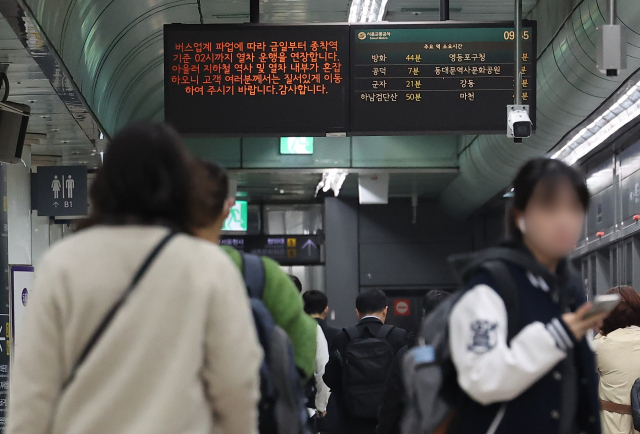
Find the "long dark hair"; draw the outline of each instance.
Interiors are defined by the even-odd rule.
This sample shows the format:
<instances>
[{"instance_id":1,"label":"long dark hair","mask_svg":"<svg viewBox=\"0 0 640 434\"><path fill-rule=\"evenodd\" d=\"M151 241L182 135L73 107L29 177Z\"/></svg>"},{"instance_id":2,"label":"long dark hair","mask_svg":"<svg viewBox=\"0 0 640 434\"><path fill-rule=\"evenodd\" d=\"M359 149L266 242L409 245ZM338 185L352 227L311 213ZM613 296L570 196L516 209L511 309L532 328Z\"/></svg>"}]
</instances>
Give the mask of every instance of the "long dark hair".
<instances>
[{"instance_id":1,"label":"long dark hair","mask_svg":"<svg viewBox=\"0 0 640 434\"><path fill-rule=\"evenodd\" d=\"M516 211L524 211L532 197L536 187L542 183L544 187L545 200L553 200L562 182L568 181L574 189L585 212L589 209L590 195L582 175L574 169L562 162L554 159L539 158L528 161L519 171L512 184L514 195L506 216L506 224L507 236L516 241L522 241L522 234L516 222Z\"/></svg>"},{"instance_id":2,"label":"long dark hair","mask_svg":"<svg viewBox=\"0 0 640 434\"><path fill-rule=\"evenodd\" d=\"M190 232L193 211L192 202L192 172L193 161L184 148L178 135L173 129L165 125L146 121L142 121L129 125L116 134L105 154L103 165L97 174L90 193L93 208L90 217L80 227L84 228L98 224L162 224L182 232Z\"/></svg>"},{"instance_id":3,"label":"long dark hair","mask_svg":"<svg viewBox=\"0 0 640 434\"><path fill-rule=\"evenodd\" d=\"M194 173L195 185L195 219L194 224L196 228L205 227L218 220L223 212L225 203L228 197L229 191L229 180L225 170L215 163L203 161L197 161Z\"/></svg>"}]
</instances>

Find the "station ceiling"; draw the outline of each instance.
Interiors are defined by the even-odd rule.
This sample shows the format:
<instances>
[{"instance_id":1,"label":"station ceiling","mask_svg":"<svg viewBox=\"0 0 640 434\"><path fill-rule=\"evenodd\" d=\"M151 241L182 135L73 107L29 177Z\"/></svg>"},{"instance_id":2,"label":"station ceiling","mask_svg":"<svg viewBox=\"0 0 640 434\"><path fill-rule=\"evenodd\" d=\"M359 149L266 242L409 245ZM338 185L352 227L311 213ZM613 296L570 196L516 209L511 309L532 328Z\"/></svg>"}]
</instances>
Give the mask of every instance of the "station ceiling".
<instances>
[{"instance_id":1,"label":"station ceiling","mask_svg":"<svg viewBox=\"0 0 640 434\"><path fill-rule=\"evenodd\" d=\"M32 16L41 36L62 60L68 71L74 88L80 91L89 108L86 119L92 114L108 135L134 120L144 118L163 120L163 53L162 28L165 23L240 23L248 21L250 0L24 0L28 16ZM260 0L261 21L268 23L346 22L350 0ZM574 27L578 39L583 34L591 38L589 19L594 23L602 18L600 3L607 0L523 0L523 13L533 13L533 18L555 23L545 32L543 44L551 40L564 19L558 15L558 10L565 17L575 9L581 27ZM59 104L51 102L37 110L55 113L68 136L58 135L46 121L34 122L33 131L47 135L44 143L51 149L61 150L69 161L81 151L70 146L73 139L84 143L77 146L84 149L83 162L94 150L98 124L89 127L70 112L79 129L70 121ZM463 21L491 21L512 19L514 0L451 0L451 19ZM499 179L488 181L488 191L480 191L478 182L459 176L451 193L449 203L461 197L458 190L475 197L469 207L458 208L458 214L464 214L482 198L486 201L504 181L526 155L540 155L543 144L536 148L525 148L522 155L514 156L512 151L503 154L513 157L500 173ZM390 21L425 21L438 19L438 0L389 0L386 19ZM276 191L283 180L273 175L246 172L244 189L258 193L266 185ZM423 175L416 178L426 185L424 195L436 195L451 182ZM412 195L410 184L398 176L391 176L391 189L402 195ZM315 187L319 175L290 174L307 192ZM549 137L558 136L561 127L553 125L541 131ZM36 94L43 91L35 87L20 97L35 99ZM489 179L495 174L493 168L482 173ZM590 63L591 47L587 47L586 62ZM606 88L609 93L597 96L602 103L611 92ZM345 194L352 190L348 181L345 185ZM622 4L633 3L637 0L620 0ZM28 58L20 68L28 68ZM0 4L19 0L0 0ZM564 125L561 136L570 128ZM566 55L565 51L557 50L558 55ZM564 86L570 91L574 83ZM557 52L552 44L550 54ZM268 199L266 191L260 198ZM497 147L490 143L487 148Z\"/></svg>"},{"instance_id":2,"label":"station ceiling","mask_svg":"<svg viewBox=\"0 0 640 434\"><path fill-rule=\"evenodd\" d=\"M27 143L32 145L34 153L52 158L53 162L57 157L66 164L79 164L96 165L99 161L93 152L93 140L98 136L98 127L89 115L86 108L74 96L74 90L66 76L49 56L48 50L32 22L28 18L7 13L6 4L0 4L0 11L8 15L8 20L4 15L0 15L0 67L6 70L10 84L10 92L9 101L25 104L31 106L31 116L28 130ZM18 38L12 25L19 21L23 38ZM51 82L43 69L52 77Z\"/></svg>"}]
</instances>

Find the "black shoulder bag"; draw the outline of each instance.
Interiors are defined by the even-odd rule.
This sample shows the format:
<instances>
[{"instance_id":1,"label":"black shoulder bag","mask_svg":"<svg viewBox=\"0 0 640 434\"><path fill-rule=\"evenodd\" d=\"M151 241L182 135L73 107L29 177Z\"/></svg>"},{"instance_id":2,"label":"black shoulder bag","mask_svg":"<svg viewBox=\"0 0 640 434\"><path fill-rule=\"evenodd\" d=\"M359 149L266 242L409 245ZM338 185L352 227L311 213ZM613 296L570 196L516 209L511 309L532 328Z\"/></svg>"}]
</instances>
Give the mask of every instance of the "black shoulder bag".
<instances>
[{"instance_id":1,"label":"black shoulder bag","mask_svg":"<svg viewBox=\"0 0 640 434\"><path fill-rule=\"evenodd\" d=\"M63 385L61 389L63 393L73 381L79 369L115 317L119 310L124 304L155 259L166 245L176 234L172 231L162 239L146 258L134 276L128 287L109 311L86 345L79 358L72 368L69 376Z\"/></svg>"}]
</instances>

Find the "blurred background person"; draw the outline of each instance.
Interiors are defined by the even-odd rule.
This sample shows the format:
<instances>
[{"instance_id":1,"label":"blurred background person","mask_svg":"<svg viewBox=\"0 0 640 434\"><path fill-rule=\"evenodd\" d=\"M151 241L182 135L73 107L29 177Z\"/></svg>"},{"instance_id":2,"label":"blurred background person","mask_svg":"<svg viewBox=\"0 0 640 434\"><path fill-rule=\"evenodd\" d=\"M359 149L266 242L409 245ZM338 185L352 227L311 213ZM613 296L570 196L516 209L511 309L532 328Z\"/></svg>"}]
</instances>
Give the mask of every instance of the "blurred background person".
<instances>
[{"instance_id":1,"label":"blurred background person","mask_svg":"<svg viewBox=\"0 0 640 434\"><path fill-rule=\"evenodd\" d=\"M194 164L185 152L175 131L163 125L143 121L126 127L114 137L91 189L93 210L82 231L56 244L42 261L24 322L24 340L14 363L7 432L13 434L107 434L122 433L151 434L200 433L255 434L257 427L258 371L262 357L242 279L236 267L219 247L188 235L193 215L191 170ZM159 252L146 268L142 266L154 251ZM121 298L128 288L133 288L128 299ZM133 275L145 271L137 282ZM106 322L110 311L116 313Z\"/></svg>"},{"instance_id":2,"label":"blurred background person","mask_svg":"<svg viewBox=\"0 0 640 434\"><path fill-rule=\"evenodd\" d=\"M640 378L640 294L633 288L629 286L620 286L609 289L606 294L618 294L623 298L621 302L604 321L599 334L595 338L594 342L600 374L599 395L602 406L602 422L603 434L639 434L634 430L631 413L630 398L631 389L636 379Z\"/></svg>"},{"instance_id":3,"label":"blurred background person","mask_svg":"<svg viewBox=\"0 0 640 434\"><path fill-rule=\"evenodd\" d=\"M333 339L340 331L340 329L331 326L327 324L326 320L329 310L329 304L326 294L318 290L311 290L303 293L304 309L307 314L316 320L321 327L327 340L329 346L331 346Z\"/></svg>"},{"instance_id":4,"label":"blurred background person","mask_svg":"<svg viewBox=\"0 0 640 434\"><path fill-rule=\"evenodd\" d=\"M329 388L325 385L321 375L324 375L324 366L321 374L317 371L315 380L316 384L321 384L321 388L316 388L316 407L318 410L316 425L317 431L321 433L326 433L334 431L337 423L337 410L335 397L331 395ZM329 310L328 299L325 293L318 290L311 290L303 293L304 308L306 313L316 320L323 333L329 347L332 345L333 338L341 331L327 324L326 319ZM327 354L327 360L324 361L325 366L328 360L328 352Z\"/></svg>"},{"instance_id":5,"label":"blurred background person","mask_svg":"<svg viewBox=\"0 0 640 434\"><path fill-rule=\"evenodd\" d=\"M316 360L314 376L308 380L305 386L305 393L310 416L308 425L313 433L318 432L318 420L323 419L327 414L327 408L330 395L330 390L323 380L323 376L325 371L325 367L329 360L328 343L321 326L317 323L316 330L316 339L317 343L316 354ZM288 275L302 294L303 288L301 281L294 275ZM307 311L305 303L305 312Z\"/></svg>"},{"instance_id":6,"label":"blurred background person","mask_svg":"<svg viewBox=\"0 0 640 434\"><path fill-rule=\"evenodd\" d=\"M313 376L315 368L317 324L304 312L302 299L296 285L280 267L278 263L267 257L261 257L264 273L264 284L262 301L276 324L286 332L292 344L297 367L302 377L306 380ZM198 188L200 197L197 215L193 227L193 232L199 237L215 244L219 244L223 225L236 199L228 198L228 177L225 171L215 163L199 161L196 172L204 172ZM239 251L229 246L221 246L239 270L243 269L243 260Z\"/></svg>"},{"instance_id":7,"label":"blurred background person","mask_svg":"<svg viewBox=\"0 0 640 434\"><path fill-rule=\"evenodd\" d=\"M382 403L378 412L378 425L376 429L376 434L401 434L401 428L400 424L405 406L405 391L402 368L403 358L407 351L416 344L415 339L420 333L421 324L419 324L416 329L410 333L410 340L409 344L401 349L395 357L387 378ZM423 313L423 319L427 317L436 307L451 294L441 290L431 290L424 296L422 301Z\"/></svg>"}]
</instances>

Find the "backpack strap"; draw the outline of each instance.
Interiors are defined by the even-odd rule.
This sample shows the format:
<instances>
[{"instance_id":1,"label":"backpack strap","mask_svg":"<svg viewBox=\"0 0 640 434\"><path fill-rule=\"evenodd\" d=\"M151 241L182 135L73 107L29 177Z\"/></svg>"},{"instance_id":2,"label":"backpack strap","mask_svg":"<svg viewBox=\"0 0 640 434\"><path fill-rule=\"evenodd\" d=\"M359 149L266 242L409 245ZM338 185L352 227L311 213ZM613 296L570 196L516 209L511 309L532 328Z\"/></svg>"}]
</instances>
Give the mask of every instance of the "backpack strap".
<instances>
[{"instance_id":1,"label":"backpack strap","mask_svg":"<svg viewBox=\"0 0 640 434\"><path fill-rule=\"evenodd\" d=\"M508 335L507 342L511 341L519 331L520 320L519 297L517 285L504 261L500 260L492 260L483 264L481 267L489 273L495 284L494 290L500 295L505 305L507 313Z\"/></svg>"},{"instance_id":2,"label":"backpack strap","mask_svg":"<svg viewBox=\"0 0 640 434\"><path fill-rule=\"evenodd\" d=\"M246 287L250 298L262 300L264 292L265 280L265 270L263 261L259 256L242 252L240 252L242 260L242 272Z\"/></svg>"},{"instance_id":3,"label":"backpack strap","mask_svg":"<svg viewBox=\"0 0 640 434\"><path fill-rule=\"evenodd\" d=\"M386 340L389 335L393 330L396 326L384 324L379 330L376 334L376 336L375 336L377 339Z\"/></svg>"},{"instance_id":4,"label":"backpack strap","mask_svg":"<svg viewBox=\"0 0 640 434\"><path fill-rule=\"evenodd\" d=\"M343 329L344 331L347 335L349 339L349 341L352 341L358 339L362 337L362 333L359 328L354 326L354 327L345 328Z\"/></svg>"}]
</instances>

